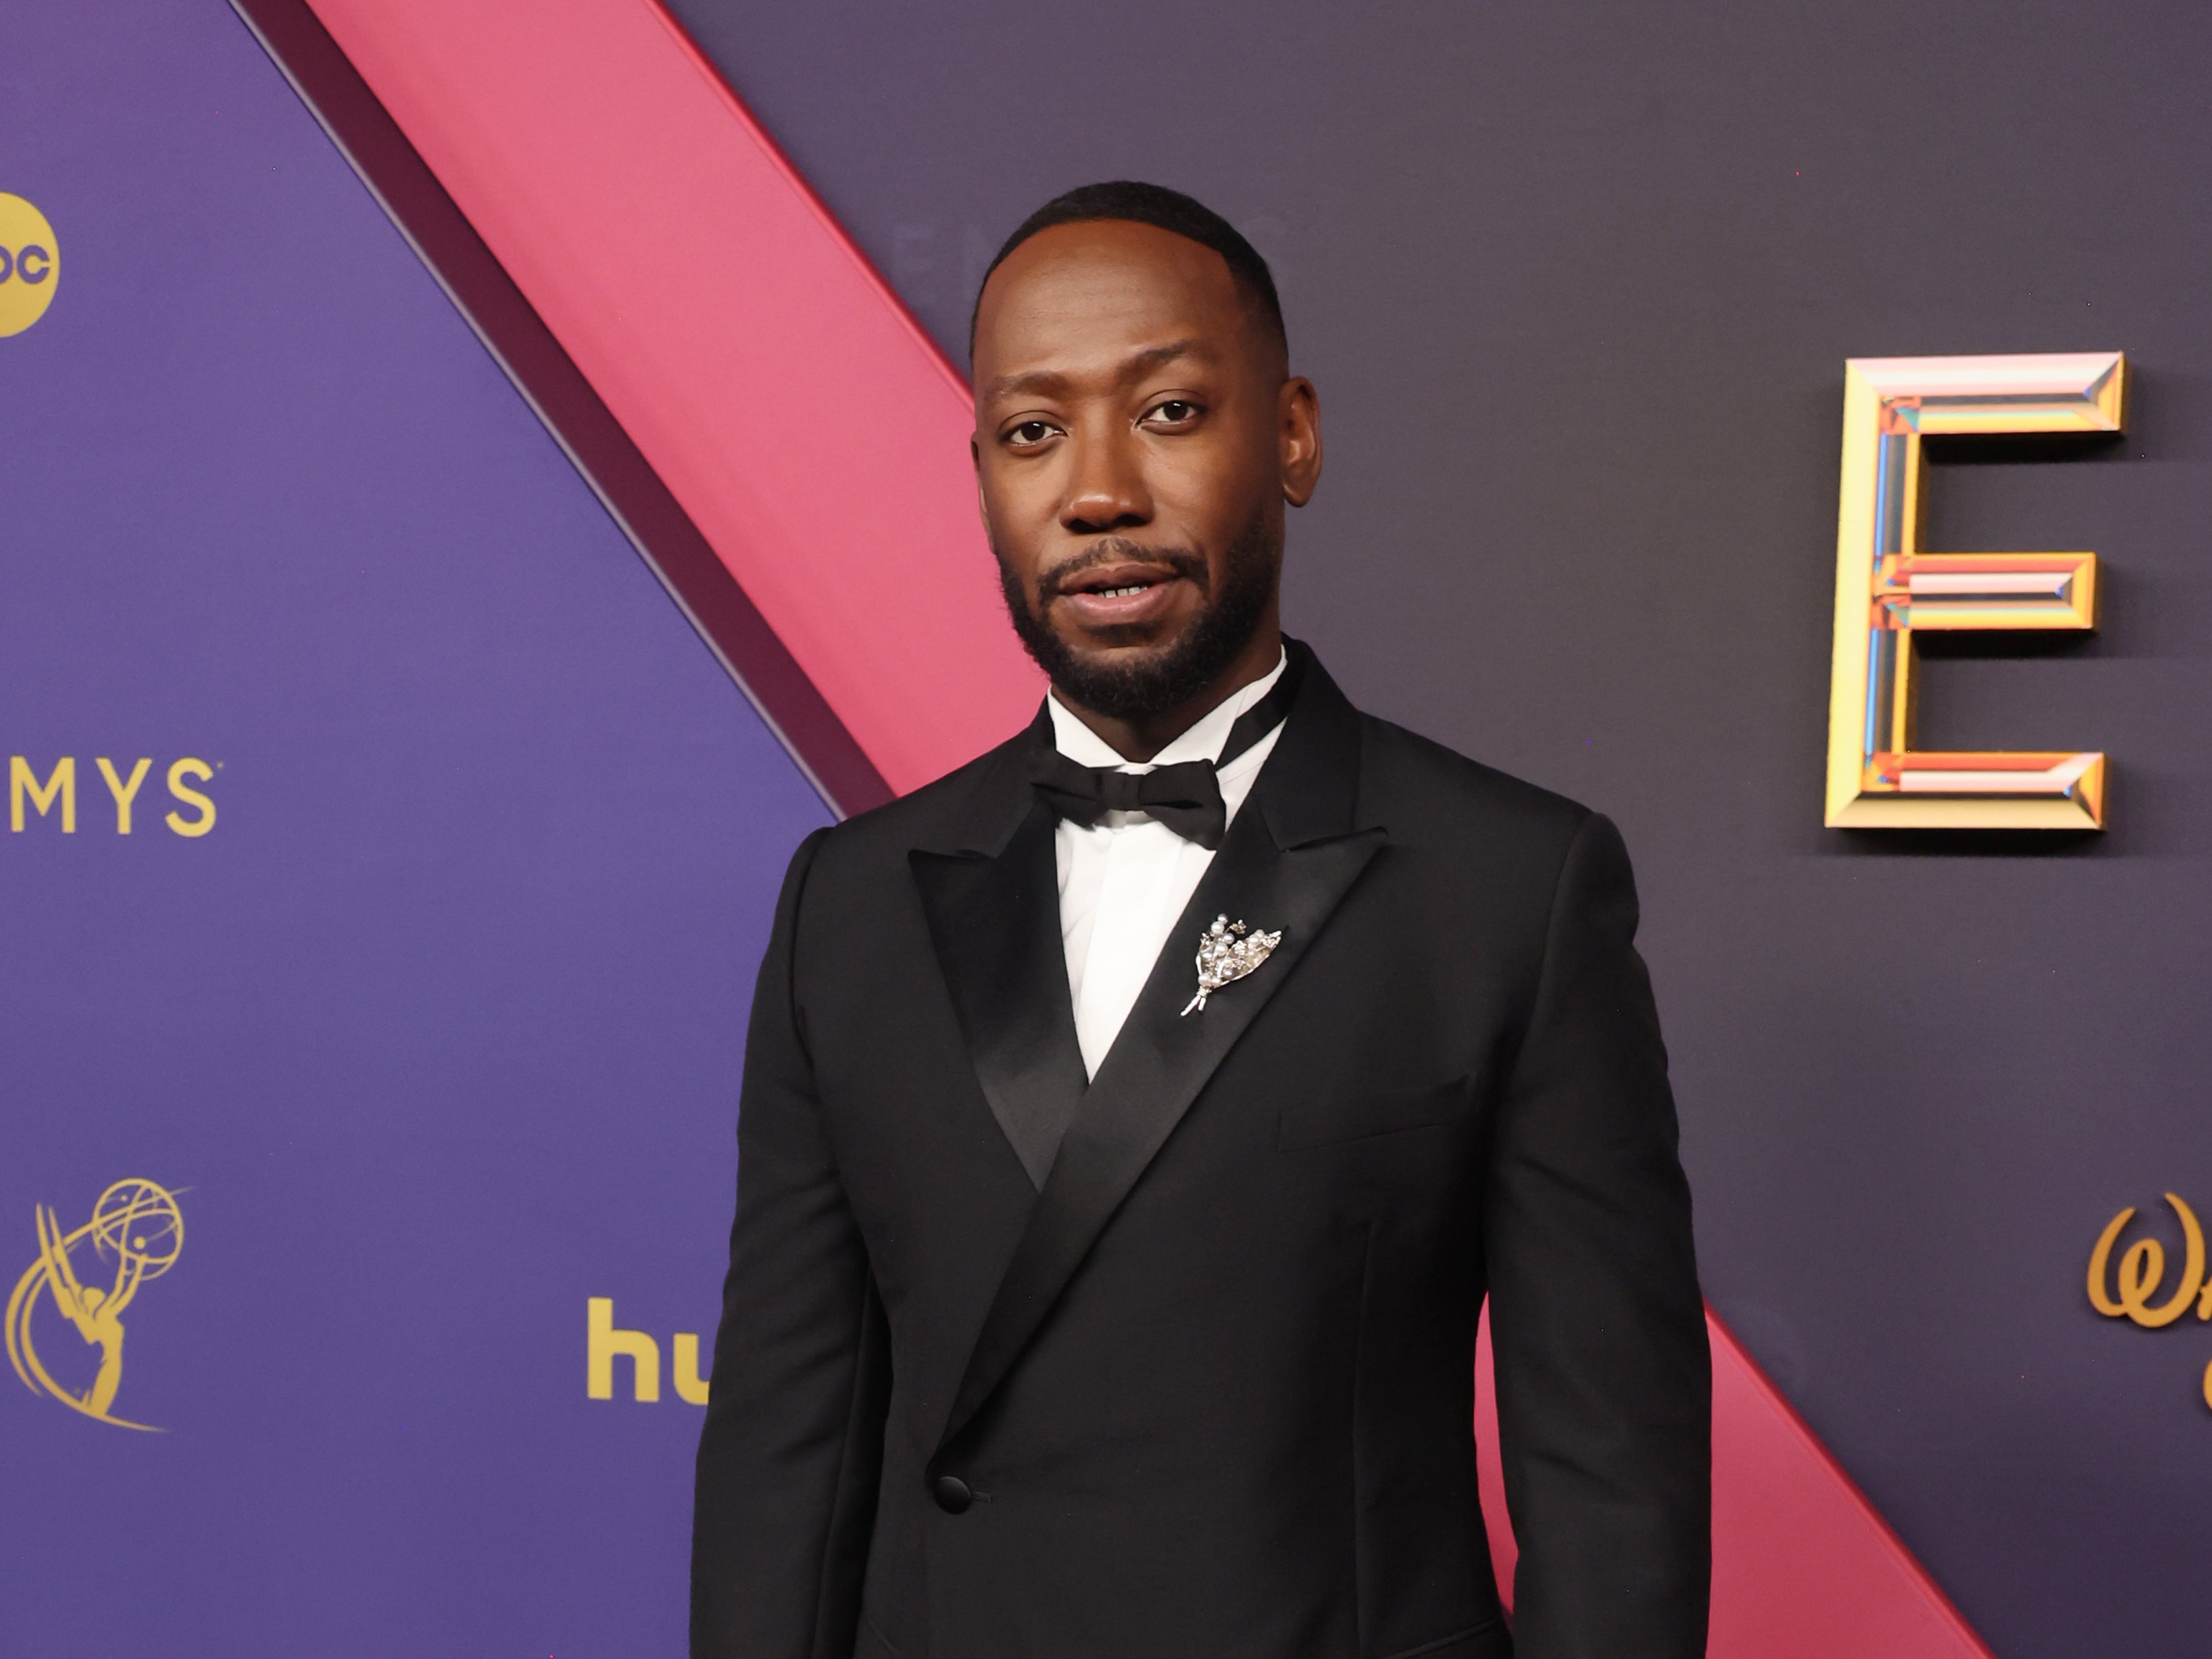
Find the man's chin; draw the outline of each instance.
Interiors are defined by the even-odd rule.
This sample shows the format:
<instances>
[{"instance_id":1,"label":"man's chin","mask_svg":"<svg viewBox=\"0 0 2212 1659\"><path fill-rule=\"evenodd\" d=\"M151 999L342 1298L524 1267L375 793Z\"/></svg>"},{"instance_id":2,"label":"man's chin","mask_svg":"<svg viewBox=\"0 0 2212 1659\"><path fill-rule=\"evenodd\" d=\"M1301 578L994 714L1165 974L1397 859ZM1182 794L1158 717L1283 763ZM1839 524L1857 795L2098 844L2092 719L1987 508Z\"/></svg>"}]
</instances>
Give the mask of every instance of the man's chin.
<instances>
[{"instance_id":1,"label":"man's chin","mask_svg":"<svg viewBox=\"0 0 2212 1659\"><path fill-rule=\"evenodd\" d=\"M1094 713L1119 719L1141 719L1162 714L1181 703L1200 689L1198 676L1180 635L1164 641L1153 635L1119 646L1089 637L1078 643L1056 635L1056 660L1040 660L1062 698Z\"/></svg>"},{"instance_id":2,"label":"man's chin","mask_svg":"<svg viewBox=\"0 0 2212 1659\"><path fill-rule=\"evenodd\" d=\"M1139 671L1150 665L1164 662L1174 654L1182 630L1168 631L1155 626L1129 625L1071 631L1054 629L1065 658L1090 668L1108 672Z\"/></svg>"}]
</instances>

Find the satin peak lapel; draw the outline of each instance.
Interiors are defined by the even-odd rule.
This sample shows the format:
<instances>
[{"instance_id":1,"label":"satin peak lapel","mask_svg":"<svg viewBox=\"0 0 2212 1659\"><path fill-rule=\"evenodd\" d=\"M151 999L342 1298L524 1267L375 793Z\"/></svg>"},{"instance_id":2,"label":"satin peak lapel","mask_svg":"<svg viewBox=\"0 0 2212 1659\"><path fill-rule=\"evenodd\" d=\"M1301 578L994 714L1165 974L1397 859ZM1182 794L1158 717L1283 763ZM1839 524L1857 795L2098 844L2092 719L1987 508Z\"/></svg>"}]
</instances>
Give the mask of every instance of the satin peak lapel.
<instances>
[{"instance_id":1,"label":"satin peak lapel","mask_svg":"<svg viewBox=\"0 0 2212 1659\"><path fill-rule=\"evenodd\" d=\"M975 1416L1013 1365L1111 1218L1239 1038L1290 975L1387 836L1382 828L1352 826L1358 743L1357 715L1316 665L1277 750L1170 938L1120 1034L1062 1136L1029 1224L1006 1271L970 1356L938 1449L940 1453ZM1218 914L1258 928L1282 931L1282 941L1258 969L1213 993L1203 1012L1179 1014L1195 988L1199 935Z\"/></svg>"},{"instance_id":2,"label":"satin peak lapel","mask_svg":"<svg viewBox=\"0 0 2212 1659\"><path fill-rule=\"evenodd\" d=\"M942 853L921 848L909 854L939 964L962 1025L984 1097L1036 1188L1043 1186L1063 1134L1085 1095L1086 1079L1074 1025L1060 922L1053 816L1023 784L1009 807L1019 821L1000 850Z\"/></svg>"}]
</instances>

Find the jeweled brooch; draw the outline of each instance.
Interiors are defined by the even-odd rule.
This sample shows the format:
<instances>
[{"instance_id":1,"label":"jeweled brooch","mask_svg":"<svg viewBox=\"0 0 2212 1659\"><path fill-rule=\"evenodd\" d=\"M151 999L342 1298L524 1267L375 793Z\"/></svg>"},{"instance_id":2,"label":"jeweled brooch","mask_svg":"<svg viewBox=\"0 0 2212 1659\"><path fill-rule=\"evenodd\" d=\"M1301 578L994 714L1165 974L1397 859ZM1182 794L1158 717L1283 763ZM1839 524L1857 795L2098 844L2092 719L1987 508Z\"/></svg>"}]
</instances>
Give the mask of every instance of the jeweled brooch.
<instances>
[{"instance_id":1,"label":"jeweled brooch","mask_svg":"<svg viewBox=\"0 0 2212 1659\"><path fill-rule=\"evenodd\" d=\"M1182 1012L1182 1016L1204 1010L1209 994L1249 975L1262 965L1282 939L1282 930L1250 932L1242 920L1231 923L1225 915L1218 915L1201 937L1196 957L1199 990Z\"/></svg>"}]
</instances>

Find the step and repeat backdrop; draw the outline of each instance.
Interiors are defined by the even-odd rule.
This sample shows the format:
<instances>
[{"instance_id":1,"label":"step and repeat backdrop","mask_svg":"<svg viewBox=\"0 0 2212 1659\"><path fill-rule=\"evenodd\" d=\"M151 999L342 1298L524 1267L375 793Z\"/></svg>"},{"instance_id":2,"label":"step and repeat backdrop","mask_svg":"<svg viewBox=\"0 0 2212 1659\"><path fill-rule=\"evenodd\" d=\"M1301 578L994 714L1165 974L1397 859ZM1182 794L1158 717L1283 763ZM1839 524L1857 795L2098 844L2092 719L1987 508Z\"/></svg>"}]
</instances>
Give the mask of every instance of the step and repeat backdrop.
<instances>
[{"instance_id":1,"label":"step and repeat backdrop","mask_svg":"<svg viewBox=\"0 0 2212 1659\"><path fill-rule=\"evenodd\" d=\"M983 264L1031 206L1091 177L1152 176L1222 209L1276 262L1297 365L1321 384L1330 472L1292 532L1286 615L1364 705L1613 814L1637 857L1713 1304L1991 1647L2006 1659L2194 1658L2212 1627L2212 1314L2202 1207L2211 1204L2212 434L2210 19L2158 4L1477 9L1138 3L1051 13L674 0L673 11L955 363ZM0 12L0 1659L143 1653L624 1656L680 1650L692 1449L709 1364L746 1000L785 859L829 811L252 34L220 0L78 0ZM1954 611L1915 668L1924 749L2033 753L2094 829L1826 828L1839 489L1908 552L2037 554L1850 600ZM1863 365L1850 384L1891 389L1844 460L1846 360L2069 353L2075 430L1976 434L1993 386ZM1980 602L2048 612L2034 636L1956 629ZM1925 522L1876 505L1910 477Z\"/></svg>"},{"instance_id":2,"label":"step and repeat backdrop","mask_svg":"<svg viewBox=\"0 0 2212 1659\"><path fill-rule=\"evenodd\" d=\"M751 977L788 851L829 813L250 34L222 3L100 2L0 13L0 750L9 774L0 854L0 1260L9 1364L0 1375L0 1652L13 1659L99 1659L118 1654L636 1655L681 1650L690 1487L732 1183L737 1073Z\"/></svg>"}]
</instances>

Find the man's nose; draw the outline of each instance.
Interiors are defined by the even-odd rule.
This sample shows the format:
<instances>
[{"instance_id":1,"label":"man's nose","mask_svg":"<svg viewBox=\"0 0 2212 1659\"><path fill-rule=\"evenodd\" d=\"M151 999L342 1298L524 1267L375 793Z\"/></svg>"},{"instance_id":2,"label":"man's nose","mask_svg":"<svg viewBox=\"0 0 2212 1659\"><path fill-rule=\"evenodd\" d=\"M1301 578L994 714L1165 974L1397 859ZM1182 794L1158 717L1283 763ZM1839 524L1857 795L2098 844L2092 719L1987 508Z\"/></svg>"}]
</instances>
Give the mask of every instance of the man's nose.
<instances>
[{"instance_id":1,"label":"man's nose","mask_svg":"<svg viewBox=\"0 0 2212 1659\"><path fill-rule=\"evenodd\" d=\"M1149 524L1153 510L1133 436L1125 432L1095 430L1072 437L1072 468L1060 515L1062 528L1073 534L1096 534Z\"/></svg>"}]
</instances>

